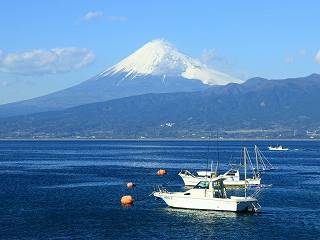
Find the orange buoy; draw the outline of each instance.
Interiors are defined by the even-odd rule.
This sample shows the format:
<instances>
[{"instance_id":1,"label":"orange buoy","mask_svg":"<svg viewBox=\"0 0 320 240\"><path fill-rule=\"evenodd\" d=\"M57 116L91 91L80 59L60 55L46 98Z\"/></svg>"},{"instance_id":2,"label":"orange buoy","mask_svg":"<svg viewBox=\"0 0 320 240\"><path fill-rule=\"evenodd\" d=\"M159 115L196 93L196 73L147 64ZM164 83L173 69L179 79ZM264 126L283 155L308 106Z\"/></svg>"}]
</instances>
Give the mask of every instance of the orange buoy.
<instances>
[{"instance_id":1,"label":"orange buoy","mask_svg":"<svg viewBox=\"0 0 320 240\"><path fill-rule=\"evenodd\" d=\"M130 189L135 187L136 185L132 182L128 182L127 184L127 188L129 188Z\"/></svg>"},{"instance_id":2,"label":"orange buoy","mask_svg":"<svg viewBox=\"0 0 320 240\"><path fill-rule=\"evenodd\" d=\"M157 172L158 177L159 176L163 176L167 174L167 171L164 169L159 169Z\"/></svg>"},{"instance_id":3,"label":"orange buoy","mask_svg":"<svg viewBox=\"0 0 320 240\"><path fill-rule=\"evenodd\" d=\"M132 205L134 202L134 200L132 196L130 195L125 195L127 196L123 196L121 199L121 204L126 205Z\"/></svg>"}]
</instances>

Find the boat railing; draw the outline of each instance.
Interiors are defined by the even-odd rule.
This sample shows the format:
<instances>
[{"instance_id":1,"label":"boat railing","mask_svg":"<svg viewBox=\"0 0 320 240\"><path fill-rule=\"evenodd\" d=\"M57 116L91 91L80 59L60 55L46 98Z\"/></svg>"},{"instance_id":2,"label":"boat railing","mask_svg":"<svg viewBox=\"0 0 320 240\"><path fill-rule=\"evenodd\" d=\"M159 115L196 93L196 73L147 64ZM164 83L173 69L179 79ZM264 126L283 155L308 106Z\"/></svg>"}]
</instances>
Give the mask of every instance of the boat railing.
<instances>
[{"instance_id":1,"label":"boat railing","mask_svg":"<svg viewBox=\"0 0 320 240\"><path fill-rule=\"evenodd\" d=\"M256 189L258 189L249 197L257 198L259 197L261 193L264 189L272 187L271 183L270 185L264 185L260 184Z\"/></svg>"},{"instance_id":2,"label":"boat railing","mask_svg":"<svg viewBox=\"0 0 320 240\"><path fill-rule=\"evenodd\" d=\"M261 208L261 205L257 202L253 203L252 202L253 210L254 212L258 212Z\"/></svg>"},{"instance_id":3,"label":"boat railing","mask_svg":"<svg viewBox=\"0 0 320 240\"><path fill-rule=\"evenodd\" d=\"M166 188L161 185L157 185L155 186L154 187L154 192L167 193L169 192Z\"/></svg>"}]
</instances>

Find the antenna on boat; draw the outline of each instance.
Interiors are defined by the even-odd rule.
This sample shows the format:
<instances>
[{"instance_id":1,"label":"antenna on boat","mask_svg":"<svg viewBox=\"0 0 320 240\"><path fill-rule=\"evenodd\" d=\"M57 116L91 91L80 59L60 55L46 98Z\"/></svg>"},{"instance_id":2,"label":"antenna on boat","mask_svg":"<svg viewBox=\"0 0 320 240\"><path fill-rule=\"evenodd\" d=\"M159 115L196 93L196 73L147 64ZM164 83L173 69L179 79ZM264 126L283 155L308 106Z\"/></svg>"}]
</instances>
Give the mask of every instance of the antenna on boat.
<instances>
[{"instance_id":1,"label":"antenna on boat","mask_svg":"<svg viewBox=\"0 0 320 240\"><path fill-rule=\"evenodd\" d=\"M217 159L219 162L219 156L220 158L219 151L219 133L217 129L216 135L217 137L216 136L217 141L216 141L217 155Z\"/></svg>"},{"instance_id":2,"label":"antenna on boat","mask_svg":"<svg viewBox=\"0 0 320 240\"><path fill-rule=\"evenodd\" d=\"M206 172L206 180L207 182L208 175L209 161L209 160L210 144L209 146L210 142L210 133L208 137L207 152L207 157Z\"/></svg>"},{"instance_id":3,"label":"antenna on boat","mask_svg":"<svg viewBox=\"0 0 320 240\"><path fill-rule=\"evenodd\" d=\"M217 128L216 135L216 141L217 139L216 143L217 157L217 162L215 171L215 175L218 176L218 171L220 159L219 146L219 133Z\"/></svg>"},{"instance_id":4,"label":"antenna on boat","mask_svg":"<svg viewBox=\"0 0 320 240\"><path fill-rule=\"evenodd\" d=\"M219 160L218 160L216 165L215 174L216 178L218 176L219 162Z\"/></svg>"}]
</instances>

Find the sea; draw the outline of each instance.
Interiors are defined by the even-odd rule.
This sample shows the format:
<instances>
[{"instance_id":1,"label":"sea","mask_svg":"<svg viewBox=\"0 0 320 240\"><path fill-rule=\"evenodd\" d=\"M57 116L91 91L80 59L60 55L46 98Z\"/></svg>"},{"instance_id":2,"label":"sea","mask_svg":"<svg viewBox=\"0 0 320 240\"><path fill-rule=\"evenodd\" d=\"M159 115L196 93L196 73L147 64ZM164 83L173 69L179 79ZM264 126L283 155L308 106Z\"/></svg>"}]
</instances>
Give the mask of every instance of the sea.
<instances>
[{"instance_id":1,"label":"sea","mask_svg":"<svg viewBox=\"0 0 320 240\"><path fill-rule=\"evenodd\" d=\"M0 239L218 239L320 239L320 141L315 141L196 141L84 141L4 141L0 142ZM258 213L238 213L176 209L170 208L160 199L156 199L150 195L158 185L164 186L170 191L185 191L182 180L178 175L180 170L187 169L191 171L204 170L211 167L211 161L215 167L218 159L221 173L229 168L230 164L237 164L241 159L243 146L247 147L253 161L254 144L258 146L265 156L277 169L262 173L262 181L266 186L259 195L259 202L262 208ZM131 206L122 206L119 201L123 195L132 195L136 202ZM268 146L279 144L288 147L290 151L268 151ZM157 176L156 173L159 168L169 171L166 176ZM127 189L126 184L130 181L136 184L135 188Z\"/></svg>"}]
</instances>

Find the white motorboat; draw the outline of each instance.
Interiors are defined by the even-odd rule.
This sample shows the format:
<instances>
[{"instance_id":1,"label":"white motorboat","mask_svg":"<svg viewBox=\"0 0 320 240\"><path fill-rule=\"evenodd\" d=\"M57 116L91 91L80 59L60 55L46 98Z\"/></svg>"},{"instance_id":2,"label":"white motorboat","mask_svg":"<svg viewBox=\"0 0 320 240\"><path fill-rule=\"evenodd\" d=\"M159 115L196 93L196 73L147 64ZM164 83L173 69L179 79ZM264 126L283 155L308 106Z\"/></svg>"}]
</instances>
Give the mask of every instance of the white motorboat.
<instances>
[{"instance_id":1,"label":"white motorboat","mask_svg":"<svg viewBox=\"0 0 320 240\"><path fill-rule=\"evenodd\" d=\"M208 176L206 177L211 177L213 173L214 176L215 172L212 171L212 168L211 171L207 172L209 171L197 171L197 175L200 176L205 177Z\"/></svg>"},{"instance_id":2,"label":"white motorboat","mask_svg":"<svg viewBox=\"0 0 320 240\"><path fill-rule=\"evenodd\" d=\"M223 182L225 186L230 187L242 187L246 185L249 186L257 186L261 184L261 179L260 175L254 174L255 175L251 178L246 178L246 180L241 180L240 177L239 170L230 169L230 170L223 174L222 177L225 177L225 179Z\"/></svg>"},{"instance_id":3,"label":"white motorboat","mask_svg":"<svg viewBox=\"0 0 320 240\"><path fill-rule=\"evenodd\" d=\"M182 179L186 187L187 186L193 186L197 185L200 181L206 181L210 178L211 174L214 178L216 176L215 172L209 172L204 175L198 175L198 173L196 174L192 174L190 171L186 170L181 170L178 174Z\"/></svg>"},{"instance_id":4,"label":"white motorboat","mask_svg":"<svg viewBox=\"0 0 320 240\"><path fill-rule=\"evenodd\" d=\"M178 175L182 178L182 179L186 187L187 186L194 186L198 184L198 183L202 181L206 181L211 177L216 177L216 173L214 172L207 172L207 174L206 175L202 175L197 172L197 174L192 174L190 171L186 170L181 170ZM240 180L240 175L239 170L231 169L219 176L224 178L223 182L226 187L230 187L243 186L245 185L245 181L244 180ZM261 177L257 176L252 178L247 178L246 185L250 186L260 185L261 181Z\"/></svg>"},{"instance_id":5,"label":"white motorboat","mask_svg":"<svg viewBox=\"0 0 320 240\"><path fill-rule=\"evenodd\" d=\"M280 145L274 147L273 146L269 146L268 149L271 151L288 151L289 149Z\"/></svg>"},{"instance_id":6,"label":"white motorboat","mask_svg":"<svg viewBox=\"0 0 320 240\"><path fill-rule=\"evenodd\" d=\"M252 196L246 196L242 197L236 196L232 196L228 197L226 190L223 183L224 179L220 176L215 178L211 178L207 181L201 181L195 186L191 189L187 191L183 192L169 192L165 189L161 188L156 192L153 192L153 195L158 198L162 198L169 207L177 208L192 209L205 210L228 211L236 212L247 211L255 212L259 210L260 206L256 198Z\"/></svg>"}]
</instances>

